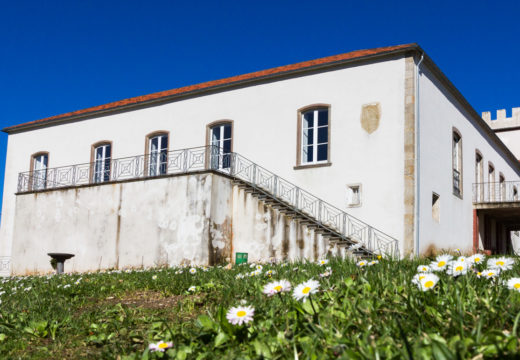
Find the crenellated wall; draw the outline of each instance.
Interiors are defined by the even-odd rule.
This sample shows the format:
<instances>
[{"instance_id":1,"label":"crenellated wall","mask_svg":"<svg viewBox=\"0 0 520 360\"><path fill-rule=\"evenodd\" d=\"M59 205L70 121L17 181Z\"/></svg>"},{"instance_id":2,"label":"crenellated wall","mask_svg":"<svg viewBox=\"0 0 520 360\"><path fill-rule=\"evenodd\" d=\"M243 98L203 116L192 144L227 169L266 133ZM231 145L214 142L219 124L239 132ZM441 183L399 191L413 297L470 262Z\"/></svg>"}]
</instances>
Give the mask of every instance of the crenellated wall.
<instances>
[{"instance_id":1,"label":"crenellated wall","mask_svg":"<svg viewBox=\"0 0 520 360\"><path fill-rule=\"evenodd\" d=\"M486 122L495 132L505 145L506 144L520 162L520 107L517 107L512 109L512 116L508 118L506 115L506 110L504 109L497 110L495 119L492 119L491 112L489 111L482 113L482 117Z\"/></svg>"}]
</instances>

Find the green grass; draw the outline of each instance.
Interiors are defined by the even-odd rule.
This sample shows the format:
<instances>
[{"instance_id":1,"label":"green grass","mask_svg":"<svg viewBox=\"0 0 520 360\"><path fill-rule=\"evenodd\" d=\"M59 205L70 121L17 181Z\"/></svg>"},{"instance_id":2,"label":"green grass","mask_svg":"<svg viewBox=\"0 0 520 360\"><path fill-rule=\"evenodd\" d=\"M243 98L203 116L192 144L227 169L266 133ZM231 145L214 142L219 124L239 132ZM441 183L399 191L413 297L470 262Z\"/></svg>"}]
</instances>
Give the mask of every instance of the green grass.
<instances>
[{"instance_id":1,"label":"green grass","mask_svg":"<svg viewBox=\"0 0 520 360\"><path fill-rule=\"evenodd\" d=\"M40 277L22 277L6 279L1 285L0 324L0 359L32 358L53 359L108 358L133 359L150 358L207 359L254 359L258 358L291 359L351 358L355 359L376 358L453 359L472 358L480 354L485 358L518 357L520 348L517 331L520 314L520 292L509 290L501 281L520 275L520 265L504 273L495 281L479 278L472 272L456 278L442 273L438 284L431 291L423 292L411 282L418 264L428 264L429 260L415 261L383 261L373 266L359 269L352 261L332 259L328 265L333 269L329 278L319 278L325 267L310 263L296 263L264 266L261 275L236 280L236 274L252 272L248 265L236 266L229 270L217 267L191 274L185 268L180 275L177 268ZM263 286L274 279L288 279L294 286L311 278L320 280L320 291L304 303L295 301L290 293L269 297L262 293ZM235 326L226 321L226 313L231 306L239 305L241 300L255 308L254 320L247 325ZM161 340L173 342L173 347L164 353L148 352L148 345ZM271 280L262 273L270 269L276 271ZM195 292L187 292L192 284L197 287Z\"/></svg>"}]
</instances>

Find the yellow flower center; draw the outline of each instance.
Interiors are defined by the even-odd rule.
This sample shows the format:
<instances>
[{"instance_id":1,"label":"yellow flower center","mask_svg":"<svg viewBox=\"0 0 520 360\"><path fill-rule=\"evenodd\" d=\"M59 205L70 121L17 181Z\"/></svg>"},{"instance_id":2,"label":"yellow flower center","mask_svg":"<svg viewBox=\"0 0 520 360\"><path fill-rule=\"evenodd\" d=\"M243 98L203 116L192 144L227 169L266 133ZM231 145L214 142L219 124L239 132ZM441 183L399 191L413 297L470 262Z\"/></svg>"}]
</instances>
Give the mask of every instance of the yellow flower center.
<instances>
[{"instance_id":1,"label":"yellow flower center","mask_svg":"<svg viewBox=\"0 0 520 360\"><path fill-rule=\"evenodd\" d=\"M378 260L382 258L381 254L380 256L379 254L377 257Z\"/></svg>"},{"instance_id":2,"label":"yellow flower center","mask_svg":"<svg viewBox=\"0 0 520 360\"><path fill-rule=\"evenodd\" d=\"M463 258L459 260L462 262L464 262L466 260Z\"/></svg>"},{"instance_id":3,"label":"yellow flower center","mask_svg":"<svg viewBox=\"0 0 520 360\"><path fill-rule=\"evenodd\" d=\"M480 258L479 257L475 257L475 262L479 262L480 260Z\"/></svg>"},{"instance_id":4,"label":"yellow flower center","mask_svg":"<svg viewBox=\"0 0 520 360\"><path fill-rule=\"evenodd\" d=\"M438 263L438 267L442 267L446 265L446 262L445 261L441 261L439 262Z\"/></svg>"},{"instance_id":5,"label":"yellow flower center","mask_svg":"<svg viewBox=\"0 0 520 360\"><path fill-rule=\"evenodd\" d=\"M278 293L279 292L282 290L282 286L280 285L278 285L274 287L274 291L275 289Z\"/></svg>"},{"instance_id":6,"label":"yellow flower center","mask_svg":"<svg viewBox=\"0 0 520 360\"><path fill-rule=\"evenodd\" d=\"M244 317L246 314L246 312L242 310L238 311L236 315L239 317Z\"/></svg>"},{"instance_id":7,"label":"yellow flower center","mask_svg":"<svg viewBox=\"0 0 520 360\"><path fill-rule=\"evenodd\" d=\"M362 262L361 261L360 266L364 266L365 264L365 262Z\"/></svg>"},{"instance_id":8,"label":"yellow flower center","mask_svg":"<svg viewBox=\"0 0 520 360\"><path fill-rule=\"evenodd\" d=\"M502 266L504 265L504 261L497 261L496 264Z\"/></svg>"},{"instance_id":9,"label":"yellow flower center","mask_svg":"<svg viewBox=\"0 0 520 360\"><path fill-rule=\"evenodd\" d=\"M425 281L424 287L427 288L431 288L434 284L434 282L430 280L426 282Z\"/></svg>"},{"instance_id":10,"label":"yellow flower center","mask_svg":"<svg viewBox=\"0 0 520 360\"><path fill-rule=\"evenodd\" d=\"M520 283L516 283L515 285L514 283L514 288L516 289L520 289Z\"/></svg>"},{"instance_id":11,"label":"yellow flower center","mask_svg":"<svg viewBox=\"0 0 520 360\"><path fill-rule=\"evenodd\" d=\"M490 272L486 275L489 277L493 276L495 274L492 272Z\"/></svg>"},{"instance_id":12,"label":"yellow flower center","mask_svg":"<svg viewBox=\"0 0 520 360\"><path fill-rule=\"evenodd\" d=\"M310 292L311 288L309 287L305 287L302 291L303 294L308 294Z\"/></svg>"},{"instance_id":13,"label":"yellow flower center","mask_svg":"<svg viewBox=\"0 0 520 360\"><path fill-rule=\"evenodd\" d=\"M477 275L480 276L481 274L481 272L477 272Z\"/></svg>"},{"instance_id":14,"label":"yellow flower center","mask_svg":"<svg viewBox=\"0 0 520 360\"><path fill-rule=\"evenodd\" d=\"M421 280L425 278L425 275L421 275L420 277L419 275L419 280Z\"/></svg>"},{"instance_id":15,"label":"yellow flower center","mask_svg":"<svg viewBox=\"0 0 520 360\"><path fill-rule=\"evenodd\" d=\"M159 344L158 347L162 349L168 348L168 344L163 342Z\"/></svg>"},{"instance_id":16,"label":"yellow flower center","mask_svg":"<svg viewBox=\"0 0 520 360\"><path fill-rule=\"evenodd\" d=\"M463 266L458 266L458 268L457 266L455 270L458 271L462 271L463 270Z\"/></svg>"}]
</instances>

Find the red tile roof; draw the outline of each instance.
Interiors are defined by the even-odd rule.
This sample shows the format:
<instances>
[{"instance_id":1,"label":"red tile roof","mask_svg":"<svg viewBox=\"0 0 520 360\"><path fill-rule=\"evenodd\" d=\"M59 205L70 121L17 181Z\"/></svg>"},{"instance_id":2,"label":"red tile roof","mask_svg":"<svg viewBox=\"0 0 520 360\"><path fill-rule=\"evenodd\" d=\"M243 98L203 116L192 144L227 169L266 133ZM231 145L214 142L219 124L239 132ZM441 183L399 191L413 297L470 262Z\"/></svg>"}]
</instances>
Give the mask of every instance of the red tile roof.
<instances>
[{"instance_id":1,"label":"red tile roof","mask_svg":"<svg viewBox=\"0 0 520 360\"><path fill-rule=\"evenodd\" d=\"M419 48L416 43L393 46L353 51L351 52L298 63L231 77L178 88L126 99L67 113L8 127L2 130L8 133L34 127L41 124L51 123L58 119L74 118L81 115L93 114L100 111L120 108L129 105L144 103L151 101L178 95L185 94L206 89L269 77L300 70L310 69L318 66L379 55L411 49Z\"/></svg>"}]
</instances>

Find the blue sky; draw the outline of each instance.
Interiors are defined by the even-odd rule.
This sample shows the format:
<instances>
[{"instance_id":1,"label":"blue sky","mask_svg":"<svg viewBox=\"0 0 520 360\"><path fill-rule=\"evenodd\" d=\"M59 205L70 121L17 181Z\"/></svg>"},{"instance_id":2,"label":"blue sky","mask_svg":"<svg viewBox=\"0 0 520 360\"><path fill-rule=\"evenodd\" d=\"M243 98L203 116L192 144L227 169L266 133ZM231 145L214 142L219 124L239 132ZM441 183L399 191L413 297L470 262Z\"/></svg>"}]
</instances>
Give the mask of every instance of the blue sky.
<instances>
[{"instance_id":1,"label":"blue sky","mask_svg":"<svg viewBox=\"0 0 520 360\"><path fill-rule=\"evenodd\" d=\"M505 108L509 117L512 107L520 107L520 19L520 1L439 1L431 2L409 1L214 1L57 1L21 1L1 2L0 23L0 97L1 104L0 128L130 97L359 49L418 42L478 112ZM2 133L0 137L0 167L4 170L7 135ZM3 190L3 170L0 176L0 185Z\"/></svg>"}]
</instances>

